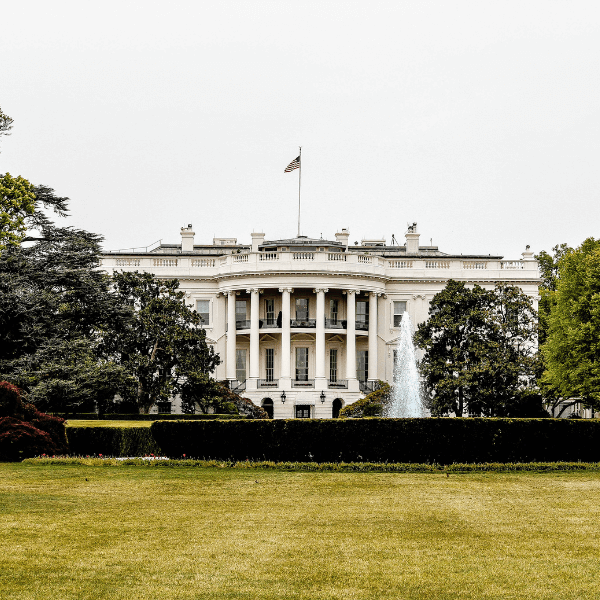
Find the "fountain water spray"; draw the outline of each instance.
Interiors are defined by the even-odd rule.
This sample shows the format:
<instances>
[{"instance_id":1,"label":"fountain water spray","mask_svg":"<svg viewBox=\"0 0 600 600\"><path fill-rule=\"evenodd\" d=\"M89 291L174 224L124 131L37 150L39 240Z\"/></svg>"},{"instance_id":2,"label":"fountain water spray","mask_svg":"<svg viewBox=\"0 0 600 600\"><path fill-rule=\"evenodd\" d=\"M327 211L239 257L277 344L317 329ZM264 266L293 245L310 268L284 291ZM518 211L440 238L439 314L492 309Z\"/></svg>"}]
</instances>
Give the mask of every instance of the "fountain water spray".
<instances>
[{"instance_id":1,"label":"fountain water spray","mask_svg":"<svg viewBox=\"0 0 600 600\"><path fill-rule=\"evenodd\" d=\"M426 416L421 397L420 381L416 363L415 351L413 341L413 330L408 312L405 311L402 317L400 336L396 349L396 362L394 368L394 383L391 401L387 408L385 416L391 418L422 417Z\"/></svg>"}]
</instances>

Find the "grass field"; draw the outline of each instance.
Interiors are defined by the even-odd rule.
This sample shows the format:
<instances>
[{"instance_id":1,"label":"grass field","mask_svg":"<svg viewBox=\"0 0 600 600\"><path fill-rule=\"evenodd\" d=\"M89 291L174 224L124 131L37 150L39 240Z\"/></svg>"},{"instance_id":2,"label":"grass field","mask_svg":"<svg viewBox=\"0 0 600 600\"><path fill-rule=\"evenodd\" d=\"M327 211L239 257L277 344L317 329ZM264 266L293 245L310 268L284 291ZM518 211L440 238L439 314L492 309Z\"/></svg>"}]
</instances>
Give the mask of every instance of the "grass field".
<instances>
[{"instance_id":1,"label":"grass field","mask_svg":"<svg viewBox=\"0 0 600 600\"><path fill-rule=\"evenodd\" d=\"M67 427L150 427L153 421L118 420L68 420L66 423Z\"/></svg>"},{"instance_id":2,"label":"grass field","mask_svg":"<svg viewBox=\"0 0 600 600\"><path fill-rule=\"evenodd\" d=\"M322 473L190 468L98 467L20 464L0 464L0 598L20 599L330 599L593 599L600 598L600 473L438 474Z\"/></svg>"}]
</instances>

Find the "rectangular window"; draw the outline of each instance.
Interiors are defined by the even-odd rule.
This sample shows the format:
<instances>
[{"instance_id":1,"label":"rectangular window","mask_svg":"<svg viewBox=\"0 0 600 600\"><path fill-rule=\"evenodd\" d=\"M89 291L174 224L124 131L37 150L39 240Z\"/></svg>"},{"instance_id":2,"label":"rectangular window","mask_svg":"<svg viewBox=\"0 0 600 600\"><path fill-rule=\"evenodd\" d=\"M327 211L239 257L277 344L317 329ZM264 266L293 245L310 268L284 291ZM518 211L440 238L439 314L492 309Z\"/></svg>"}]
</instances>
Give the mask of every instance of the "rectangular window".
<instances>
[{"instance_id":1,"label":"rectangular window","mask_svg":"<svg viewBox=\"0 0 600 600\"><path fill-rule=\"evenodd\" d=\"M329 364L330 370L329 376L330 382L337 382L337 358L338 353L337 349L330 349L329 357L330 359Z\"/></svg>"},{"instance_id":2,"label":"rectangular window","mask_svg":"<svg viewBox=\"0 0 600 600\"><path fill-rule=\"evenodd\" d=\"M356 322L364 325L368 325L369 309L369 305L368 301L363 301L361 300L356 302Z\"/></svg>"},{"instance_id":3,"label":"rectangular window","mask_svg":"<svg viewBox=\"0 0 600 600\"><path fill-rule=\"evenodd\" d=\"M246 357L247 353L246 349L236 349L236 379L241 382L244 382L246 379Z\"/></svg>"},{"instance_id":4,"label":"rectangular window","mask_svg":"<svg viewBox=\"0 0 600 600\"><path fill-rule=\"evenodd\" d=\"M368 351L364 350L359 350L357 353L357 379L362 382L366 382L368 379Z\"/></svg>"},{"instance_id":5,"label":"rectangular window","mask_svg":"<svg viewBox=\"0 0 600 600\"><path fill-rule=\"evenodd\" d=\"M308 381L308 348L296 348L296 381Z\"/></svg>"},{"instance_id":6,"label":"rectangular window","mask_svg":"<svg viewBox=\"0 0 600 600\"><path fill-rule=\"evenodd\" d=\"M243 328L246 326L247 316L247 300L236 300L236 324L238 328Z\"/></svg>"},{"instance_id":7,"label":"rectangular window","mask_svg":"<svg viewBox=\"0 0 600 600\"><path fill-rule=\"evenodd\" d=\"M196 305L196 310L202 319L202 323L204 326L208 326L210 322L210 300L197 300Z\"/></svg>"},{"instance_id":8,"label":"rectangular window","mask_svg":"<svg viewBox=\"0 0 600 600\"><path fill-rule=\"evenodd\" d=\"M296 298L296 320L307 321L309 317L309 303L307 298Z\"/></svg>"},{"instance_id":9,"label":"rectangular window","mask_svg":"<svg viewBox=\"0 0 600 600\"><path fill-rule=\"evenodd\" d=\"M310 418L310 405L296 405L295 410L296 418Z\"/></svg>"},{"instance_id":10,"label":"rectangular window","mask_svg":"<svg viewBox=\"0 0 600 600\"><path fill-rule=\"evenodd\" d=\"M339 313L338 311L339 307L339 304L337 299L331 299L330 302L330 319L332 324L336 325L338 321L338 317Z\"/></svg>"},{"instance_id":11,"label":"rectangular window","mask_svg":"<svg viewBox=\"0 0 600 600\"><path fill-rule=\"evenodd\" d=\"M266 348L266 380L270 382L274 380L274 348Z\"/></svg>"},{"instance_id":12,"label":"rectangular window","mask_svg":"<svg viewBox=\"0 0 600 600\"><path fill-rule=\"evenodd\" d=\"M394 327L400 327L403 313L406 311L406 305L407 305L406 301L393 301L393 312L394 310L393 319Z\"/></svg>"},{"instance_id":13,"label":"rectangular window","mask_svg":"<svg viewBox=\"0 0 600 600\"><path fill-rule=\"evenodd\" d=\"M266 298L265 301L265 314L267 325L275 325L276 323L275 315L274 298Z\"/></svg>"}]
</instances>

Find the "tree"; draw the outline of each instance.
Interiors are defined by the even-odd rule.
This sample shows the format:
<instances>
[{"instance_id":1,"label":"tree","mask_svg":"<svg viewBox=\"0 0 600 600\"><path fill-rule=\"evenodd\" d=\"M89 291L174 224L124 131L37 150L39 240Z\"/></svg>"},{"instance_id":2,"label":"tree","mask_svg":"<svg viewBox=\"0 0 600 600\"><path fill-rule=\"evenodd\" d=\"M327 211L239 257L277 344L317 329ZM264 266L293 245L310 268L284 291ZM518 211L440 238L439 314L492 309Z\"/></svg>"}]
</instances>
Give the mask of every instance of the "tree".
<instances>
[{"instance_id":1,"label":"tree","mask_svg":"<svg viewBox=\"0 0 600 600\"><path fill-rule=\"evenodd\" d=\"M536 340L535 314L531 300L518 288L501 284L493 291L486 290L477 285L470 289L464 283L450 280L444 289L431 300L428 321L419 325L414 342L426 352L420 366L429 400L429 408L435 416L453 412L457 417L466 413L490 416L508 416L519 408L534 391L534 376Z\"/></svg>"},{"instance_id":2,"label":"tree","mask_svg":"<svg viewBox=\"0 0 600 600\"><path fill-rule=\"evenodd\" d=\"M539 286L540 298L538 306L539 320L539 326L538 333L540 346L544 343L546 339L548 330L548 321L551 313L556 291L558 286L559 276L559 263L563 256L572 250L566 243L557 245L552 248L553 255L543 251L535 257L538 262L542 284Z\"/></svg>"},{"instance_id":3,"label":"tree","mask_svg":"<svg viewBox=\"0 0 600 600\"><path fill-rule=\"evenodd\" d=\"M190 374L198 379L202 375L210 375L221 360L207 344L205 331L201 326L202 319L199 314L186 305L177 280L157 281L151 273L114 273L113 280L116 297L132 309L132 318L105 336L104 348L136 381L135 389L124 392L126 399L135 401L141 413L147 413L156 402L168 400L180 390L182 384Z\"/></svg>"},{"instance_id":4,"label":"tree","mask_svg":"<svg viewBox=\"0 0 600 600\"><path fill-rule=\"evenodd\" d=\"M23 240L26 227L25 222L27 216L33 214L35 207L35 199L34 186L21 176L14 178L8 172L0 177L0 253L9 245L16 246Z\"/></svg>"},{"instance_id":5,"label":"tree","mask_svg":"<svg viewBox=\"0 0 600 600\"><path fill-rule=\"evenodd\" d=\"M10 135L10 131L13 125L13 119L4 113L0 106L0 136L5 135Z\"/></svg>"},{"instance_id":6,"label":"tree","mask_svg":"<svg viewBox=\"0 0 600 600\"><path fill-rule=\"evenodd\" d=\"M547 339L542 349L547 368L542 377L543 382L561 399L571 399L570 403L581 402L584 407L600 411L600 241L588 237L578 249L566 252L559 260L559 275L553 307L549 317L549 326Z\"/></svg>"}]
</instances>

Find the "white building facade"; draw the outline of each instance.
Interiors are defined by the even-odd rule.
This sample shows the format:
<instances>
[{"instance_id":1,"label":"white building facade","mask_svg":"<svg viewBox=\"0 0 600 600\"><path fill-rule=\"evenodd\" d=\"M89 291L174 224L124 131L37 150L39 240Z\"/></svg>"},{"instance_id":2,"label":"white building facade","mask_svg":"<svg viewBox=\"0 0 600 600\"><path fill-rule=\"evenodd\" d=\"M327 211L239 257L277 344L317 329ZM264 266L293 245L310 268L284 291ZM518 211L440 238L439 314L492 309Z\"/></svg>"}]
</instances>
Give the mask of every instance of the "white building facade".
<instances>
[{"instance_id":1,"label":"white building facade","mask_svg":"<svg viewBox=\"0 0 600 600\"><path fill-rule=\"evenodd\" d=\"M430 300L452 279L492 289L499 281L518 286L537 302L539 279L538 265L528 247L519 260L503 260L502 256L448 255L431 246L420 246L416 223L407 231L404 245L387 245L385 240L363 240L360 245L348 245L349 231L342 229L334 241L304 237L267 241L264 233L252 233L252 245L238 244L235 238L215 238L212 244L197 245L191 225L181 230L181 245L162 245L145 252L109 252L102 255L102 268L108 271L147 271L162 279L177 278L189 304L203 316L208 341L222 359L214 377L228 381L231 388L266 409L275 418L329 418L337 416L340 409L366 395L380 379L393 384L394 350L399 337L401 316L407 310L415 328L427 319ZM180 412L179 401L173 400L173 412Z\"/></svg>"}]
</instances>

